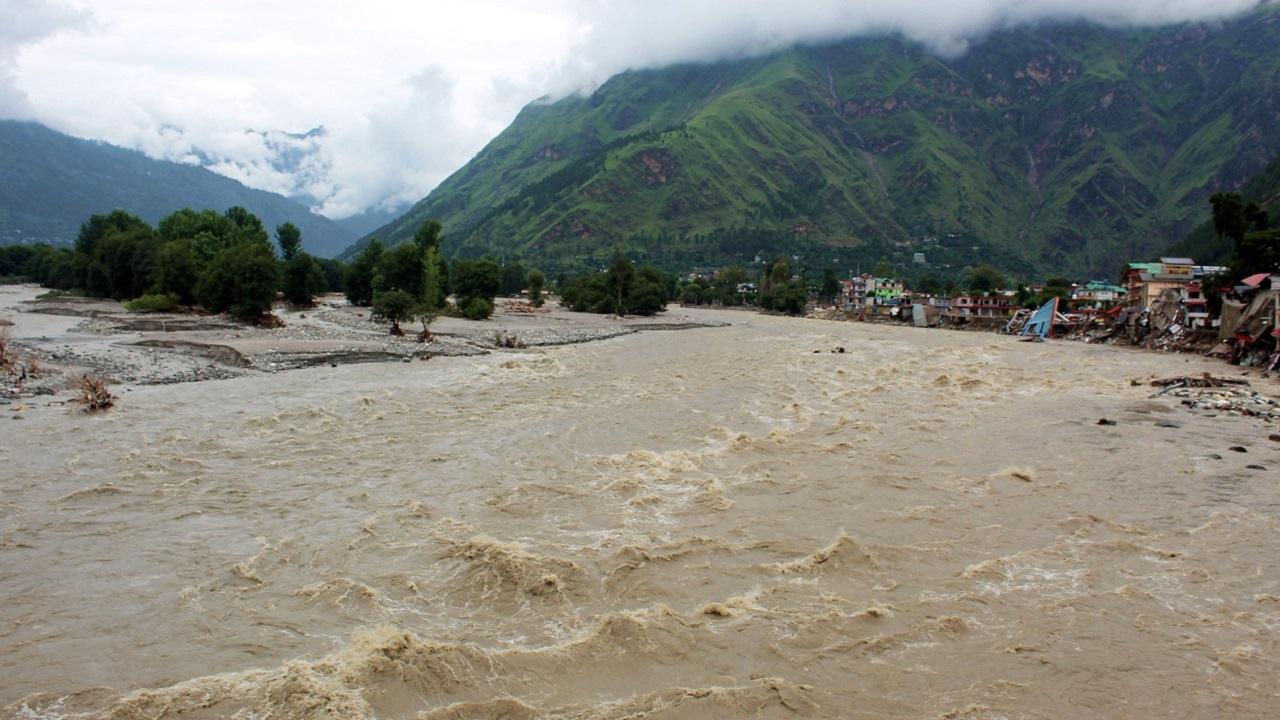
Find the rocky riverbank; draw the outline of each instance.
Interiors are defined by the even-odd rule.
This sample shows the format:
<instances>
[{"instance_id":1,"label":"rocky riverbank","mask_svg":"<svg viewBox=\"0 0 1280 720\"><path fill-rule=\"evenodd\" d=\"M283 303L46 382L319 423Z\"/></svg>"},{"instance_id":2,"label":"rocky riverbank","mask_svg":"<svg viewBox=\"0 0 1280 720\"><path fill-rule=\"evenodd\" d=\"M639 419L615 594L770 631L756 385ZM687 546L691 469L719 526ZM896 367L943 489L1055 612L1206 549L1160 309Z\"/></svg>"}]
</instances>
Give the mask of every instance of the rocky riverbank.
<instances>
[{"instance_id":1,"label":"rocky riverbank","mask_svg":"<svg viewBox=\"0 0 1280 720\"><path fill-rule=\"evenodd\" d=\"M15 360L14 370L0 382L0 401L62 394L72 380L88 374L118 385L153 385L218 380L248 375L354 363L423 361L438 356L460 356L597 341L644 331L716 326L724 323L693 318L677 309L656 318L620 318L567 312L552 304L533 312L526 304L499 300L494 317L482 323L444 316L432 324L432 340L418 343L415 330L406 326L406 337L391 336L386 325L370 319L368 309L349 306L341 296L325 296L317 307L301 310L281 308L275 312L282 326L270 328L241 324L222 316L186 314L133 314L114 301L42 294L41 288L27 285L0 287L0 332L6 332Z\"/></svg>"}]
</instances>

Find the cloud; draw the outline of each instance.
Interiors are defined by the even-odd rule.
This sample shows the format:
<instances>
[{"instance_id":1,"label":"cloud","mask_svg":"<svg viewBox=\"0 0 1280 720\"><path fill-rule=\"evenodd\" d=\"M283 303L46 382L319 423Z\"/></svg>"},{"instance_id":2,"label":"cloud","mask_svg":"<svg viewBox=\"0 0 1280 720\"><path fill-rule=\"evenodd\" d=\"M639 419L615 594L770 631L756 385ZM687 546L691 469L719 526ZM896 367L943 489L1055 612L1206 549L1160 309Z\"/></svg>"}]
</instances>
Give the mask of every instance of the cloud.
<instances>
[{"instance_id":1,"label":"cloud","mask_svg":"<svg viewBox=\"0 0 1280 720\"><path fill-rule=\"evenodd\" d=\"M420 199L497 135L532 99L590 88L623 70L762 54L792 45L866 34L901 33L942 55L955 56L993 30L1048 20L1088 20L1112 26L1151 25L1222 18L1257 7L1258 0L797 0L471 0L466 3L424 3L395 0L369 0L356 12L347 0L277 2L161 3L139 0L45 2L41 0L0 0L0 114L34 117L62 131L140 149L155 157L200 164L254 186L303 198L326 215L340 218L369 208L390 208Z\"/></svg>"},{"instance_id":2,"label":"cloud","mask_svg":"<svg viewBox=\"0 0 1280 720\"><path fill-rule=\"evenodd\" d=\"M920 0L811 0L802 3L767 0L731 0L693 3L676 0L650 0L642 4L623 0L574 0L571 12L587 22L588 32L570 54L558 79L561 88L601 81L622 70L655 67L681 62L709 61L763 54L800 43L815 43L862 35L899 33L946 57L965 53L972 42L996 30L1050 20L1085 20L1109 26L1149 26L1228 17L1259 6L1260 0Z\"/></svg>"},{"instance_id":3,"label":"cloud","mask_svg":"<svg viewBox=\"0 0 1280 720\"><path fill-rule=\"evenodd\" d=\"M20 55L25 48L64 30L83 29L89 24L89 14L58 3L39 0L0 0L0 18L5 18L0 24L0 118L19 119L30 119L34 113L29 100L18 84L17 66Z\"/></svg>"}]
</instances>

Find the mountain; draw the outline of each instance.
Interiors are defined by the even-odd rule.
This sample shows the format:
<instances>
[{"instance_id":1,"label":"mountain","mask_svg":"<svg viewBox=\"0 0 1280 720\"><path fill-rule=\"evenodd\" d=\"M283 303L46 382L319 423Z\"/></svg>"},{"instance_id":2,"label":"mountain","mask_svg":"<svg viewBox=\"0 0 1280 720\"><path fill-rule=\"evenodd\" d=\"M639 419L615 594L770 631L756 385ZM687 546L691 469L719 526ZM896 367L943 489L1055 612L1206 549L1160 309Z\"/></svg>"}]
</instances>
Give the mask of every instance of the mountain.
<instances>
[{"instance_id":1,"label":"mountain","mask_svg":"<svg viewBox=\"0 0 1280 720\"><path fill-rule=\"evenodd\" d=\"M908 267L914 251L954 266L990 260L1014 272L1111 276L1121 260L1149 256L1177 242L1200 218L1210 191L1239 186L1280 151L1280 13L1272 6L1227 22L1148 29L1116 29L1081 23L1039 25L995 32L958 59L941 58L898 36L859 38L822 46L799 47L762 58L627 72L613 77L591 94L531 104L475 158L402 216L373 233L387 242L402 242L428 217L446 224L446 250L462 257L484 253L522 258L553 270L600 265L619 246L632 256L672 267L750 259L759 252L788 251L868 265L881 256Z\"/></svg>"},{"instance_id":2,"label":"mountain","mask_svg":"<svg viewBox=\"0 0 1280 720\"><path fill-rule=\"evenodd\" d=\"M305 250L321 257L333 257L359 236L281 195L248 188L235 181L199 167L150 159L141 153L102 143L73 138L32 122L0 121L0 242L33 242L68 243L74 239L80 226L90 215L122 208L152 223L182 207L224 209L239 204L259 216L269 229L288 221L300 227Z\"/></svg>"},{"instance_id":3,"label":"mountain","mask_svg":"<svg viewBox=\"0 0 1280 720\"><path fill-rule=\"evenodd\" d=\"M401 216L406 210L405 204L399 204L393 209L369 208L360 213L348 217L335 220L336 223L345 228L359 237L365 236Z\"/></svg>"}]
</instances>

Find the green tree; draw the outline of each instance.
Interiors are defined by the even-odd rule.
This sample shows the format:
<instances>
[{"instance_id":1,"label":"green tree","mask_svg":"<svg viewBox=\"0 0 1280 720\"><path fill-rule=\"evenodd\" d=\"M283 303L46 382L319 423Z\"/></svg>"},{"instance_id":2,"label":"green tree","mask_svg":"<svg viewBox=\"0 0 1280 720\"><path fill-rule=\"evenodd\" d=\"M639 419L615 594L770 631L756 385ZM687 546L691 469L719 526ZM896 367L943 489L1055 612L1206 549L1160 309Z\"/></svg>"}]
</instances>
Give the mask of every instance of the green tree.
<instances>
[{"instance_id":1,"label":"green tree","mask_svg":"<svg viewBox=\"0 0 1280 720\"><path fill-rule=\"evenodd\" d=\"M424 263L417 246L410 243L404 243L382 253L378 266L378 273L382 278L382 286L374 290L402 290L417 298L422 297Z\"/></svg>"},{"instance_id":2,"label":"green tree","mask_svg":"<svg viewBox=\"0 0 1280 720\"><path fill-rule=\"evenodd\" d=\"M969 268L966 271L968 286L972 292L987 292L1001 288L1005 282L1005 278L999 270L988 264L984 264Z\"/></svg>"},{"instance_id":3,"label":"green tree","mask_svg":"<svg viewBox=\"0 0 1280 720\"><path fill-rule=\"evenodd\" d=\"M282 291L285 298L290 304L301 307L311 307L314 303L314 297L327 291L328 281L319 263L310 254L296 251L284 264L283 269Z\"/></svg>"},{"instance_id":4,"label":"green tree","mask_svg":"<svg viewBox=\"0 0 1280 720\"><path fill-rule=\"evenodd\" d=\"M231 243L242 242L260 245L271 251L270 240L266 228L258 217L241 206L234 206L227 209L224 214L233 226L230 239Z\"/></svg>"},{"instance_id":5,"label":"green tree","mask_svg":"<svg viewBox=\"0 0 1280 720\"><path fill-rule=\"evenodd\" d=\"M535 269L530 271L527 277L527 282L529 294L529 301L535 307L541 307L544 303L543 291L546 279L544 274L539 270Z\"/></svg>"},{"instance_id":6,"label":"green tree","mask_svg":"<svg viewBox=\"0 0 1280 720\"><path fill-rule=\"evenodd\" d=\"M895 274L895 268L892 262L886 258L881 258L874 267L872 272L876 277L887 278L892 278Z\"/></svg>"},{"instance_id":7,"label":"green tree","mask_svg":"<svg viewBox=\"0 0 1280 720\"><path fill-rule=\"evenodd\" d=\"M415 311L419 304L417 300L412 294L400 289L393 289L379 293L373 302L372 315L376 319L391 323L392 327L390 331L392 335L404 335L399 323L412 319Z\"/></svg>"},{"instance_id":8,"label":"green tree","mask_svg":"<svg viewBox=\"0 0 1280 720\"><path fill-rule=\"evenodd\" d=\"M445 307L447 295L447 271L439 246L432 246L427 249L423 262L423 279L422 302L426 308L438 311Z\"/></svg>"},{"instance_id":9,"label":"green tree","mask_svg":"<svg viewBox=\"0 0 1280 720\"><path fill-rule=\"evenodd\" d=\"M613 312L621 316L626 313L626 298L627 292L635 278L635 268L631 261L623 256L619 252L615 252L614 259L606 274L605 283L609 296L613 302Z\"/></svg>"},{"instance_id":10,"label":"green tree","mask_svg":"<svg viewBox=\"0 0 1280 720\"><path fill-rule=\"evenodd\" d=\"M835 268L829 266L824 268L822 281L819 293L820 298L827 303L832 303L840 293L841 286L837 278Z\"/></svg>"},{"instance_id":11,"label":"green tree","mask_svg":"<svg viewBox=\"0 0 1280 720\"><path fill-rule=\"evenodd\" d=\"M335 259L325 258L314 258L321 268L326 278L326 292L335 293L342 293L345 289L345 277L347 270L347 265L341 261Z\"/></svg>"},{"instance_id":12,"label":"green tree","mask_svg":"<svg viewBox=\"0 0 1280 720\"><path fill-rule=\"evenodd\" d=\"M473 299L478 298L485 300L491 305L501 286L501 269L495 261L487 257L475 260L459 260L454 263L453 286L459 309L469 316L469 308Z\"/></svg>"},{"instance_id":13,"label":"green tree","mask_svg":"<svg viewBox=\"0 0 1280 720\"><path fill-rule=\"evenodd\" d=\"M415 233L413 240L414 244L417 248L420 256L425 256L427 250L432 247L439 247L441 243L441 238L443 227L438 221L429 219L424 222Z\"/></svg>"},{"instance_id":14,"label":"green tree","mask_svg":"<svg viewBox=\"0 0 1280 720\"><path fill-rule=\"evenodd\" d=\"M451 289L447 262L444 256L442 245L442 236L443 226L436 220L425 220L414 235L414 245L417 249L422 266L421 275L423 286L423 300L438 308L443 308ZM429 279L434 288L430 298L426 297L426 285Z\"/></svg>"},{"instance_id":15,"label":"green tree","mask_svg":"<svg viewBox=\"0 0 1280 720\"><path fill-rule=\"evenodd\" d=\"M301 232L297 226L289 222L277 226L275 233L277 243L281 251L282 258L287 262L295 257L301 249Z\"/></svg>"},{"instance_id":16,"label":"green tree","mask_svg":"<svg viewBox=\"0 0 1280 720\"><path fill-rule=\"evenodd\" d=\"M345 292L348 300L352 305L361 306L369 306L373 300L375 275L383 253L383 246L376 237L371 239L369 243L353 261L347 270L345 281Z\"/></svg>"},{"instance_id":17,"label":"green tree","mask_svg":"<svg viewBox=\"0 0 1280 720\"><path fill-rule=\"evenodd\" d=\"M1211 195L1210 200L1214 230L1220 238L1224 237L1232 240L1238 244L1243 238L1249 224L1244 212L1244 204L1241 194L1233 192L1218 192Z\"/></svg>"},{"instance_id":18,"label":"green tree","mask_svg":"<svg viewBox=\"0 0 1280 720\"><path fill-rule=\"evenodd\" d=\"M792 280L792 271L788 260L784 257L778 257L766 264L762 274L758 293L760 306L766 309L774 309L778 300L786 291Z\"/></svg>"},{"instance_id":19,"label":"green tree","mask_svg":"<svg viewBox=\"0 0 1280 720\"><path fill-rule=\"evenodd\" d=\"M192 242L187 238L164 242L157 252L152 270L151 285L151 294L171 294L177 296L182 304L189 305L195 301L195 288L199 275L198 269L192 250Z\"/></svg>"},{"instance_id":20,"label":"green tree","mask_svg":"<svg viewBox=\"0 0 1280 720\"><path fill-rule=\"evenodd\" d=\"M789 282L776 290L773 305L774 309L793 315L800 315L804 310L807 303L808 296L803 282L797 280Z\"/></svg>"},{"instance_id":21,"label":"green tree","mask_svg":"<svg viewBox=\"0 0 1280 720\"><path fill-rule=\"evenodd\" d=\"M518 262L504 264L501 269L501 280L499 294L506 297L516 296L524 289L527 275L523 265Z\"/></svg>"},{"instance_id":22,"label":"green tree","mask_svg":"<svg viewBox=\"0 0 1280 720\"><path fill-rule=\"evenodd\" d=\"M196 297L205 308L213 312L228 312L239 319L250 321L258 319L269 312L275 300L279 281L278 264L267 243L250 240L236 243L218 253L201 272L196 287Z\"/></svg>"}]
</instances>

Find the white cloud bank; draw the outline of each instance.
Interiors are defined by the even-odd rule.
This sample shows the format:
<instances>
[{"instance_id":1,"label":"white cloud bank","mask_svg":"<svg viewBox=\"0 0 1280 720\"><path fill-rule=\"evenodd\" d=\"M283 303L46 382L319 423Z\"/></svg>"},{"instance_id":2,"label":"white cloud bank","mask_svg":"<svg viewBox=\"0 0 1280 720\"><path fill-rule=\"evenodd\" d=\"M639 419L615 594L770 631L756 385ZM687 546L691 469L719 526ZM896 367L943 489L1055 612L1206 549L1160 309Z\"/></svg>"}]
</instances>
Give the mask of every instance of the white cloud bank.
<instances>
[{"instance_id":1,"label":"white cloud bank","mask_svg":"<svg viewBox=\"0 0 1280 720\"><path fill-rule=\"evenodd\" d=\"M37 119L65 132L137 148L155 157L201 163L256 187L313 198L318 210L334 218L420 199L503 129L524 104L545 93L561 94L593 86L620 70L763 53L789 45L870 33L899 32L949 56L964 52L971 42L996 29L1045 20L1088 20L1114 26L1153 25L1227 17L1258 6L1258 0L821 0L782 2L774 0L481 0L442 2L320 0L264 3L235 0L165 3L146 0L0 0L0 116ZM302 133L320 126L325 132L300 137L283 132Z\"/></svg>"}]
</instances>

